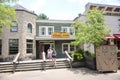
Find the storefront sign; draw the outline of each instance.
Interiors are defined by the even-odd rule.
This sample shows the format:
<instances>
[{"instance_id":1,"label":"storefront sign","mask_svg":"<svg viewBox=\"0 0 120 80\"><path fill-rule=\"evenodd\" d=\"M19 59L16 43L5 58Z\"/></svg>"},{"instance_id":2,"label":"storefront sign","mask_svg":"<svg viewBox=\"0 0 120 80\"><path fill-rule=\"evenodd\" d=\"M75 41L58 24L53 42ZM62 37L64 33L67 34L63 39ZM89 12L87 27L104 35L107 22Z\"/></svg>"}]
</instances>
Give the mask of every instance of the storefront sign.
<instances>
[{"instance_id":1,"label":"storefront sign","mask_svg":"<svg viewBox=\"0 0 120 80\"><path fill-rule=\"evenodd\" d=\"M70 36L70 34L66 32L53 32L52 35L53 38L69 38Z\"/></svg>"}]
</instances>

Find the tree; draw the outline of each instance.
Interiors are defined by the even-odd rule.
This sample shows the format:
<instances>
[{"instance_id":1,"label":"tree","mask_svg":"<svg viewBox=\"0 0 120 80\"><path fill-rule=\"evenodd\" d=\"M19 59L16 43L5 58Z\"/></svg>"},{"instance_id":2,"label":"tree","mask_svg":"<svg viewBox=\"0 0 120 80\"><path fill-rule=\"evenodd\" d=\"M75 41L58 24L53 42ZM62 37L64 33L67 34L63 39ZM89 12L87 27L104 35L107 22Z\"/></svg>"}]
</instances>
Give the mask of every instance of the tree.
<instances>
[{"instance_id":1,"label":"tree","mask_svg":"<svg viewBox=\"0 0 120 80\"><path fill-rule=\"evenodd\" d=\"M16 0L0 0L0 33L2 33L2 27L5 27L10 28L12 24L13 21L17 21L16 18L16 13L14 9L12 7L7 4L9 3L13 2L11 3L18 1Z\"/></svg>"},{"instance_id":2,"label":"tree","mask_svg":"<svg viewBox=\"0 0 120 80\"><path fill-rule=\"evenodd\" d=\"M94 46L95 48L100 46L101 43L106 40L105 37L106 34L109 34L110 31L106 28L105 22L103 14L103 11L100 11L95 8L96 9L89 10L89 12L85 15L86 17L86 21L84 22L78 21L74 24L71 26L74 26L76 28L76 32L75 41L71 44L78 45L86 43L90 44L94 44Z\"/></svg>"},{"instance_id":3,"label":"tree","mask_svg":"<svg viewBox=\"0 0 120 80\"><path fill-rule=\"evenodd\" d=\"M39 19L42 20L48 20L49 18L43 13L42 13L37 16L38 21Z\"/></svg>"}]
</instances>

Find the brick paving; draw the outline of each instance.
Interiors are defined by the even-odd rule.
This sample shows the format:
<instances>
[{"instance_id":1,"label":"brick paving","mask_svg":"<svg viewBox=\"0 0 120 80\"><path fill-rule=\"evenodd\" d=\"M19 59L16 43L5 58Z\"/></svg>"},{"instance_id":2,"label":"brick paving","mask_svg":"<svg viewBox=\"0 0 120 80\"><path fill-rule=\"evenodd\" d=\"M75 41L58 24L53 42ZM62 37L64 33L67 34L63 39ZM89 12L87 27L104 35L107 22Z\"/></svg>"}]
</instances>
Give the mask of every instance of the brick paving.
<instances>
[{"instance_id":1,"label":"brick paving","mask_svg":"<svg viewBox=\"0 0 120 80\"><path fill-rule=\"evenodd\" d=\"M13 73L0 73L0 80L120 80L120 70L117 71L117 73L114 72L100 73L96 71L85 68L75 68L71 69L69 68L66 68L62 69L52 69L44 71L39 70L35 71L24 71Z\"/></svg>"}]
</instances>

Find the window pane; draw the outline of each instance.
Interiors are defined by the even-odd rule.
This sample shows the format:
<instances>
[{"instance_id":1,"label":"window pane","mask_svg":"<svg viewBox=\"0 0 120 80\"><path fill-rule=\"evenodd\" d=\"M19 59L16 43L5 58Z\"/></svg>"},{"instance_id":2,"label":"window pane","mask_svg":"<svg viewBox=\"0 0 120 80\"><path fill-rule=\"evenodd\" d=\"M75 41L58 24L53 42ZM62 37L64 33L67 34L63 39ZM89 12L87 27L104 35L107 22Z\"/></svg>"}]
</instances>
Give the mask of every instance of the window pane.
<instances>
[{"instance_id":1,"label":"window pane","mask_svg":"<svg viewBox=\"0 0 120 80\"><path fill-rule=\"evenodd\" d=\"M68 44L64 44L63 47L63 51L67 50L68 52Z\"/></svg>"},{"instance_id":2,"label":"window pane","mask_svg":"<svg viewBox=\"0 0 120 80\"><path fill-rule=\"evenodd\" d=\"M17 46L19 46L18 43L19 45L18 39L10 39L9 42L9 54L17 54L18 52L19 47Z\"/></svg>"},{"instance_id":3,"label":"window pane","mask_svg":"<svg viewBox=\"0 0 120 80\"><path fill-rule=\"evenodd\" d=\"M74 29L72 28L70 28L70 35L74 35Z\"/></svg>"},{"instance_id":4,"label":"window pane","mask_svg":"<svg viewBox=\"0 0 120 80\"><path fill-rule=\"evenodd\" d=\"M76 48L72 45L70 45L70 51L74 51L75 49Z\"/></svg>"},{"instance_id":5,"label":"window pane","mask_svg":"<svg viewBox=\"0 0 120 80\"><path fill-rule=\"evenodd\" d=\"M26 44L27 42L26 47L27 47L26 52L29 53L33 53L33 40L26 40Z\"/></svg>"},{"instance_id":6,"label":"window pane","mask_svg":"<svg viewBox=\"0 0 120 80\"><path fill-rule=\"evenodd\" d=\"M53 31L53 28L48 28L48 35L51 35Z\"/></svg>"},{"instance_id":7,"label":"window pane","mask_svg":"<svg viewBox=\"0 0 120 80\"><path fill-rule=\"evenodd\" d=\"M17 22L12 22L12 28L9 30L12 32L17 32L18 30L18 26Z\"/></svg>"},{"instance_id":8,"label":"window pane","mask_svg":"<svg viewBox=\"0 0 120 80\"><path fill-rule=\"evenodd\" d=\"M67 28L62 28L62 32L67 32Z\"/></svg>"},{"instance_id":9,"label":"window pane","mask_svg":"<svg viewBox=\"0 0 120 80\"><path fill-rule=\"evenodd\" d=\"M28 27L27 31L28 33L32 33L32 24L30 23L28 23Z\"/></svg>"},{"instance_id":10,"label":"window pane","mask_svg":"<svg viewBox=\"0 0 120 80\"><path fill-rule=\"evenodd\" d=\"M41 28L41 35L45 35L46 34L45 30L46 32L45 28Z\"/></svg>"}]
</instances>

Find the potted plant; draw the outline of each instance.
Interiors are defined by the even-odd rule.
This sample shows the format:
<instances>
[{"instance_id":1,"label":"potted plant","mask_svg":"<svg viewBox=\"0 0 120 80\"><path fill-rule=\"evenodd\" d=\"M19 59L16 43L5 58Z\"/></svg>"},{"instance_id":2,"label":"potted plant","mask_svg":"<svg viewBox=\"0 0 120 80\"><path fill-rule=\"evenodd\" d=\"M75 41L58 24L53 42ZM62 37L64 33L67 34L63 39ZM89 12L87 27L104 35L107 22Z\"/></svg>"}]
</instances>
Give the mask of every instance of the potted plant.
<instances>
[{"instance_id":1,"label":"potted plant","mask_svg":"<svg viewBox=\"0 0 120 80\"><path fill-rule=\"evenodd\" d=\"M96 59L95 54L88 51L85 51L84 53L85 61L85 65L86 67L91 69L96 70Z\"/></svg>"}]
</instances>

